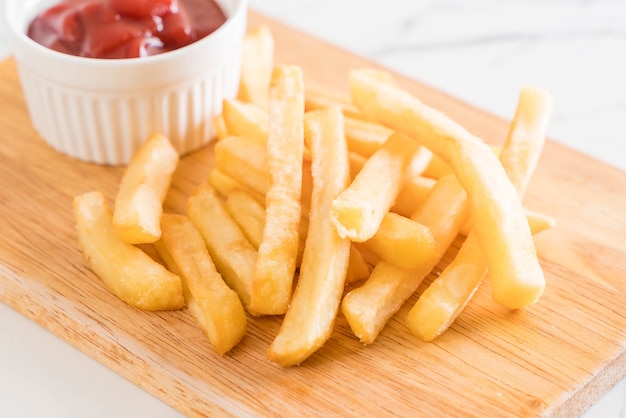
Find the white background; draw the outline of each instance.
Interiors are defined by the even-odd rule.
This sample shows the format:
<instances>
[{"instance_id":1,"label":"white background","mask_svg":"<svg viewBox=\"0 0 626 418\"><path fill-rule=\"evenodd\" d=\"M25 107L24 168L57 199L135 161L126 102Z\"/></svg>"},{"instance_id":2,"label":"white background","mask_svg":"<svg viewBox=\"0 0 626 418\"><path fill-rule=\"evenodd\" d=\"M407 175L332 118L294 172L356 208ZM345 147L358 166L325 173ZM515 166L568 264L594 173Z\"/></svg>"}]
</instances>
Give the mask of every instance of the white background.
<instances>
[{"instance_id":1,"label":"white background","mask_svg":"<svg viewBox=\"0 0 626 418\"><path fill-rule=\"evenodd\" d=\"M626 1L522 0L515 1L475 0L424 1L412 0L250 0L251 8L284 21L293 26L360 54L504 118L511 118L521 86L532 85L546 89L555 96L556 106L549 132L550 137L626 171ZM140 416L179 417L180 414L4 305L0 303L0 417L135 417ZM626 418L626 382L622 381L585 414L585 418ZM10 54L5 25L0 24L0 59Z\"/></svg>"}]
</instances>

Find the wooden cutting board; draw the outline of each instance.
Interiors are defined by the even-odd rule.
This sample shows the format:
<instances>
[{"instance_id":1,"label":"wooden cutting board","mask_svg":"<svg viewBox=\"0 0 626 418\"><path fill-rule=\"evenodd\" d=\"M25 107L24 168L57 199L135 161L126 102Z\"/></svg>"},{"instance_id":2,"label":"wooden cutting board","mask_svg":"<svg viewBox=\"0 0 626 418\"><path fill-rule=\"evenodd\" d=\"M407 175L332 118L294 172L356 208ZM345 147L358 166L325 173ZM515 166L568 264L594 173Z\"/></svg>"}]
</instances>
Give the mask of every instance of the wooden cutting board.
<instances>
[{"instance_id":1,"label":"wooden cutting board","mask_svg":"<svg viewBox=\"0 0 626 418\"><path fill-rule=\"evenodd\" d=\"M525 206L555 216L559 226L537 237L537 246L547 278L547 289L539 303L523 311L508 312L491 302L487 281L452 328L433 344L414 339L402 322L411 302L395 316L372 346L364 347L353 337L344 318L339 316L332 339L301 366L285 370L266 361L265 352L278 329L280 318L250 318L249 332L241 344L225 357L216 355L187 312L147 313L127 306L110 294L86 266L77 244L71 204L74 195L96 189L113 199L122 170L78 162L57 153L42 142L29 122L13 59L0 63L0 253L0 299L113 370L188 415L291 416L577 416L626 374L626 174L549 140L527 194ZM306 82L346 91L346 70L374 64L252 12L249 26L268 23L276 39L276 62L302 65ZM401 84L432 106L441 109L489 143L503 143L508 123L415 81L399 77ZM183 211L186 195L198 183L205 180L212 160L211 146L183 159L166 202L167 211Z\"/></svg>"}]
</instances>

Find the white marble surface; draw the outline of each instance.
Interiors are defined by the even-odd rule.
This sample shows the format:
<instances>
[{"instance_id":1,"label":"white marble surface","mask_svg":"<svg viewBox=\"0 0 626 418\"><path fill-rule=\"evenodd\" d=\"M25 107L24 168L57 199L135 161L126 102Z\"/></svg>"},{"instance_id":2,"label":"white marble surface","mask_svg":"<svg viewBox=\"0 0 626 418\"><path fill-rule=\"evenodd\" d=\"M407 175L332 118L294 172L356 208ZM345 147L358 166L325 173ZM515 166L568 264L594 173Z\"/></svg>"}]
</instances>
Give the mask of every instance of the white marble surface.
<instances>
[{"instance_id":1,"label":"white marble surface","mask_svg":"<svg viewBox=\"0 0 626 418\"><path fill-rule=\"evenodd\" d=\"M384 65L440 89L474 105L506 118L512 115L518 91L523 85L533 85L550 91L556 98L555 112L549 131L550 137L626 171L626 1L620 0L473 0L469 1L399 0L376 1L372 0L250 0L252 8L348 49L373 59ZM0 417L180 417L177 412L4 305L0 303ZM622 381L585 414L584 418L626 418L626 381ZM0 59L10 54L5 27L0 23Z\"/></svg>"}]
</instances>

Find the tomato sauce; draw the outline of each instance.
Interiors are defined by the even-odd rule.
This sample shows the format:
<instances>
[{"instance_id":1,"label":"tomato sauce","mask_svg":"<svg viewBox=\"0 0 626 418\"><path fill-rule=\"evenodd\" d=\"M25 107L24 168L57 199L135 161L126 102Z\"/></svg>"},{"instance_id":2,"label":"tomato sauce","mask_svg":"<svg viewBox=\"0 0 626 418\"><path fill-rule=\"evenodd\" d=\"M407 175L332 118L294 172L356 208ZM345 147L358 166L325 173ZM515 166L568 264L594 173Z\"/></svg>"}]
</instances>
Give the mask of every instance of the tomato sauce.
<instances>
[{"instance_id":1,"label":"tomato sauce","mask_svg":"<svg viewBox=\"0 0 626 418\"><path fill-rule=\"evenodd\" d=\"M190 44L210 34L220 27L226 20L225 14L215 0L66 0L42 12L30 23L27 35L35 41L51 49L68 54L85 57L114 59L150 56L177 49Z\"/></svg>"}]
</instances>

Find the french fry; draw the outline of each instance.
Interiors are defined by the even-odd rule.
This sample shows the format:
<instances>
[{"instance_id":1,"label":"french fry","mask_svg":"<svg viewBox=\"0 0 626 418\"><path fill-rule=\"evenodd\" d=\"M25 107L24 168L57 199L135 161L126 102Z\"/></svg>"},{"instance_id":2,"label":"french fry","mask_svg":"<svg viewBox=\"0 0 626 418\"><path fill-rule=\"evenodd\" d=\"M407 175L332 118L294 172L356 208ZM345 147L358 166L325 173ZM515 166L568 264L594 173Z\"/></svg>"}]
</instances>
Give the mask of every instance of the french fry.
<instances>
[{"instance_id":1,"label":"french fry","mask_svg":"<svg viewBox=\"0 0 626 418\"><path fill-rule=\"evenodd\" d=\"M267 150L265 145L248 138L242 137L229 136L215 144L215 165L214 167L238 182L248 190L265 195L268 189L267 168Z\"/></svg>"},{"instance_id":2,"label":"french fry","mask_svg":"<svg viewBox=\"0 0 626 418\"><path fill-rule=\"evenodd\" d=\"M444 162L440 157L434 155L431 159L429 163L422 173L422 176L429 177L435 179L437 179L446 175L453 173L449 165ZM490 147L496 155L499 155L501 147L495 145L491 145Z\"/></svg>"},{"instance_id":3,"label":"french fry","mask_svg":"<svg viewBox=\"0 0 626 418\"><path fill-rule=\"evenodd\" d=\"M352 243L350 250L350 255L348 263L348 269L345 280L346 284L354 283L370 276L371 270L370 266L367 262L364 256L361 251L357 248L355 243Z\"/></svg>"},{"instance_id":4,"label":"french fry","mask_svg":"<svg viewBox=\"0 0 626 418\"><path fill-rule=\"evenodd\" d=\"M159 239L161 233L160 228L160 217L162 213L162 205L170 185L171 179L179 160L179 154L165 136L158 134L150 136L147 140L133 156L123 175L114 204L113 221L114 230L121 239L132 244L151 243Z\"/></svg>"},{"instance_id":5,"label":"french fry","mask_svg":"<svg viewBox=\"0 0 626 418\"><path fill-rule=\"evenodd\" d=\"M245 190L246 188L230 176L224 173L220 169L213 167L209 172L207 180L209 184L213 187L220 196L225 197L233 190Z\"/></svg>"},{"instance_id":6,"label":"french fry","mask_svg":"<svg viewBox=\"0 0 626 418\"><path fill-rule=\"evenodd\" d=\"M218 270L229 287L235 290L247 311L251 313L256 314L250 307L250 301L252 290L252 277L254 273L257 252L247 239L239 227L226 210L223 203L208 183L201 183L188 198L187 205L187 214L202 236L210 255Z\"/></svg>"},{"instance_id":7,"label":"french fry","mask_svg":"<svg viewBox=\"0 0 626 418\"><path fill-rule=\"evenodd\" d=\"M460 232L462 235L467 236L467 235L472 228L472 222L471 215L470 217L465 224ZM490 145L490 147L496 156L499 156L501 151L502 147L498 145ZM452 172L450 168L448 166L448 172ZM432 173L430 174L434 174L436 173Z\"/></svg>"},{"instance_id":8,"label":"french fry","mask_svg":"<svg viewBox=\"0 0 626 418\"><path fill-rule=\"evenodd\" d=\"M530 229L534 235L544 231L556 227L556 221L553 217L527 209L525 210Z\"/></svg>"},{"instance_id":9,"label":"french fry","mask_svg":"<svg viewBox=\"0 0 626 418\"><path fill-rule=\"evenodd\" d=\"M420 204L422 204L436 183L435 179L426 177L422 175L418 175L407 180L402 187L394 204L390 210L395 213L408 217L412 215Z\"/></svg>"},{"instance_id":10,"label":"french fry","mask_svg":"<svg viewBox=\"0 0 626 418\"><path fill-rule=\"evenodd\" d=\"M377 232L372 238L364 242L360 243L358 248L364 248L368 251L374 253L382 260L403 269L411 269L418 268L423 261L417 255L424 253L436 253L438 244L430 229L422 224L406 217L390 212L385 215Z\"/></svg>"},{"instance_id":11,"label":"french fry","mask_svg":"<svg viewBox=\"0 0 626 418\"><path fill-rule=\"evenodd\" d=\"M524 88L520 93L519 101L506 142L499 155L502 166L520 201L524 194L530 178L535 169L544 144L548 123L553 105L552 97L540 89ZM513 280L513 276L506 276L502 274L492 266L491 254L486 253L485 258L490 271L492 296L494 300L510 308L518 308L526 306L532 301L536 301L545 286L545 281L542 274L533 281L531 275L526 281L522 275L518 280ZM511 247L528 245L528 254L534 254L533 260L538 260L532 240L528 244L524 239L527 235L521 237L513 236L514 241L510 243ZM476 233L479 242L483 242L480 234L483 229L478 224L485 220L472 218L472 226ZM526 215L522 209L522 223L525 231L530 231ZM529 267L540 267L538 261ZM523 270L526 266L520 265L518 269Z\"/></svg>"},{"instance_id":12,"label":"french fry","mask_svg":"<svg viewBox=\"0 0 626 418\"><path fill-rule=\"evenodd\" d=\"M448 164L470 196L473 216L473 230L482 249L492 277L494 300L502 305L511 309L524 308L536 302L545 290L545 279L536 252L528 224L519 198L498 159L486 144L445 115L425 105L409 93L380 80L380 72L366 69L350 72L351 95L355 104L369 117L418 140Z\"/></svg>"},{"instance_id":13,"label":"french fry","mask_svg":"<svg viewBox=\"0 0 626 418\"><path fill-rule=\"evenodd\" d=\"M265 213L265 209L258 199L246 191L240 190L233 190L226 198L225 207L256 250L262 238ZM349 283L363 279L369 276L370 268L357 248L353 245L351 249L346 282ZM299 246L297 261L297 266L299 267L302 259L308 226L308 213L301 218L299 229L300 233Z\"/></svg>"},{"instance_id":14,"label":"french fry","mask_svg":"<svg viewBox=\"0 0 626 418\"><path fill-rule=\"evenodd\" d=\"M374 268L364 284L346 294L343 299L341 306L342 312L355 336L365 345L372 344L389 320L415 290L419 284L432 268L430 263L424 265L423 269L419 271L411 271L402 269L382 261L375 264Z\"/></svg>"},{"instance_id":15,"label":"french fry","mask_svg":"<svg viewBox=\"0 0 626 418\"><path fill-rule=\"evenodd\" d=\"M253 195L243 190L234 190L226 197L225 206L229 213L242 230L246 237L257 251L262 239L265 220L265 208L259 200L255 199ZM299 267L301 260L305 242L308 224L308 218L304 215L301 219L299 227L299 243L298 254L296 260L296 266Z\"/></svg>"},{"instance_id":16,"label":"french fry","mask_svg":"<svg viewBox=\"0 0 626 418\"><path fill-rule=\"evenodd\" d=\"M377 262L370 276L363 285L349 292L342 301L342 311L355 335L364 344L372 344L388 321L417 289L420 284L440 260L451 243L456 237L461 226L467 218L469 211L466 194L454 176L450 175L439 179L425 202L414 214L411 219L424 225L429 229L437 245L421 247L420 252L412 257L418 262L413 269L403 269L383 261Z\"/></svg>"},{"instance_id":17,"label":"french fry","mask_svg":"<svg viewBox=\"0 0 626 418\"><path fill-rule=\"evenodd\" d=\"M248 102L253 103L263 109L267 108L270 81L272 72L274 65L274 39L269 27L262 25L247 32L244 38L242 48L243 46L240 80L238 95L238 99Z\"/></svg>"},{"instance_id":18,"label":"french fry","mask_svg":"<svg viewBox=\"0 0 626 418\"><path fill-rule=\"evenodd\" d=\"M375 253L370 251L366 248L361 245L363 243L353 243L353 246L356 247L364 260L371 268L372 270L378 263L382 261L379 255Z\"/></svg>"},{"instance_id":19,"label":"french fry","mask_svg":"<svg viewBox=\"0 0 626 418\"><path fill-rule=\"evenodd\" d=\"M249 187L242 185L239 181L224 173L219 169L214 166L209 172L207 181L222 198L226 198L230 193L236 190L245 192L255 198L259 202L264 202L265 196L248 186Z\"/></svg>"},{"instance_id":20,"label":"french fry","mask_svg":"<svg viewBox=\"0 0 626 418\"><path fill-rule=\"evenodd\" d=\"M283 366L298 365L326 342L332 331L344 287L350 253L350 241L339 236L330 221L330 214L333 201L349 183L349 169L341 111L338 107L307 113L306 128L311 137L313 158L312 165L313 184L311 212L309 216L309 227L299 279L290 305L285 315L278 334L268 350L268 359Z\"/></svg>"},{"instance_id":21,"label":"french fry","mask_svg":"<svg viewBox=\"0 0 626 418\"><path fill-rule=\"evenodd\" d=\"M302 174L304 141L303 123L304 113L304 91L302 71L299 67L282 65L275 68L270 85L270 97L268 105L269 125L267 144L267 168L269 185L266 195L266 215L262 241L259 247L257 261L252 283L251 308L257 312L264 314L282 314L286 312L291 295L299 244L299 226L301 215Z\"/></svg>"},{"instance_id":22,"label":"french fry","mask_svg":"<svg viewBox=\"0 0 626 418\"><path fill-rule=\"evenodd\" d=\"M488 270L481 248L474 233L470 232L455 258L422 294L407 316L407 322L410 330L419 337L427 341L431 341L443 333L453 323L472 297ZM538 89L522 89L518 104L507 139L500 154L502 164L518 194L522 197L540 155L545 139L547 125L552 106L552 98ZM550 222L537 223L529 221L531 231L535 233L545 227L550 226Z\"/></svg>"},{"instance_id":23,"label":"french fry","mask_svg":"<svg viewBox=\"0 0 626 418\"><path fill-rule=\"evenodd\" d=\"M216 138L219 141L223 139L228 136L228 132L222 113L218 113L220 114L215 115L212 120Z\"/></svg>"},{"instance_id":24,"label":"french fry","mask_svg":"<svg viewBox=\"0 0 626 418\"><path fill-rule=\"evenodd\" d=\"M185 297L185 302L189 310L217 353L224 354L240 342L246 332L247 323L244 308L236 292L228 287L218 272L208 252L204 241L198 230L187 216L176 214L163 213L161 220L162 235L160 240L154 243L155 248L170 270L178 275L182 280Z\"/></svg>"},{"instance_id":25,"label":"french fry","mask_svg":"<svg viewBox=\"0 0 626 418\"><path fill-rule=\"evenodd\" d=\"M368 157L365 157L359 154L348 151L351 179L355 178L361 170L367 161Z\"/></svg>"},{"instance_id":26,"label":"french fry","mask_svg":"<svg viewBox=\"0 0 626 418\"><path fill-rule=\"evenodd\" d=\"M183 288L180 277L169 271L138 248L120 239L113 229L111 212L101 192L88 192L74 197L73 204L78 237L81 249L91 269L102 281L109 290L120 299L130 305L147 310L177 310L184 306Z\"/></svg>"},{"instance_id":27,"label":"french fry","mask_svg":"<svg viewBox=\"0 0 626 418\"><path fill-rule=\"evenodd\" d=\"M243 229L246 236L255 247L258 250L262 237L265 220L265 195L260 194L265 191L265 181L261 187L261 182L256 182L243 178L242 182L248 182L248 186L243 186L236 180L224 174L218 169L214 168L210 171L209 181L223 197L227 199L226 203L228 204L228 197L233 192L243 192L253 198L262 206L263 212L263 216L250 217L248 212L251 208L235 207L231 205L228 209L239 225ZM300 265L306 235L308 220L307 218L309 209L311 205L311 161L304 161L302 165L302 192L300 198L300 202L302 215L299 228L300 234L297 260L296 264ZM242 224L238 216L246 218L247 225ZM241 175L245 177L245 171L239 169L236 174ZM235 213L239 210L244 213ZM255 234L249 237L248 233ZM261 230L259 236L257 229ZM255 225L251 225L254 220Z\"/></svg>"},{"instance_id":28,"label":"french fry","mask_svg":"<svg viewBox=\"0 0 626 418\"><path fill-rule=\"evenodd\" d=\"M515 114L511 123L506 142L499 153L499 158L504 169L520 197L524 195L529 181L535 170L545 142L547 128L553 107L553 98L543 90L527 87L521 90Z\"/></svg>"},{"instance_id":29,"label":"french fry","mask_svg":"<svg viewBox=\"0 0 626 418\"><path fill-rule=\"evenodd\" d=\"M436 155L434 155L429 163L422 173L422 176L434 179L437 179L446 175L453 173L448 164L445 163L441 158Z\"/></svg>"},{"instance_id":30,"label":"french fry","mask_svg":"<svg viewBox=\"0 0 626 418\"><path fill-rule=\"evenodd\" d=\"M312 185L313 183L311 171L311 159L304 159L302 166L302 184L300 200L301 208L301 217L308 217L311 205Z\"/></svg>"},{"instance_id":31,"label":"french fry","mask_svg":"<svg viewBox=\"0 0 626 418\"><path fill-rule=\"evenodd\" d=\"M382 125L365 120L346 117L344 119L346 140L349 151L356 153L365 157L370 157L382 146L393 132L392 130Z\"/></svg>"},{"instance_id":32,"label":"french fry","mask_svg":"<svg viewBox=\"0 0 626 418\"><path fill-rule=\"evenodd\" d=\"M331 219L340 236L347 237L356 242L362 242L368 240L376 233L383 218L393 204L403 184L407 178L412 177L412 166L422 162L421 148L417 142L401 134L393 133L377 152L369 158L361 170L348 187L334 200Z\"/></svg>"},{"instance_id":33,"label":"french fry","mask_svg":"<svg viewBox=\"0 0 626 418\"><path fill-rule=\"evenodd\" d=\"M482 251L474 235L470 233L452 261L436 279L425 289L407 315L407 323L412 333L425 341L432 341L446 331L453 323L471 299L481 283L487 272ZM536 234L555 225L548 217L537 217L538 222L533 222L529 216L529 223L532 233Z\"/></svg>"},{"instance_id":34,"label":"french fry","mask_svg":"<svg viewBox=\"0 0 626 418\"><path fill-rule=\"evenodd\" d=\"M340 106L345 117L349 117L355 119L360 119L363 117L357 107L350 101L350 97L339 94L337 92L324 88L307 86L305 95L305 109L307 112L313 110L319 110L334 106Z\"/></svg>"},{"instance_id":35,"label":"french fry","mask_svg":"<svg viewBox=\"0 0 626 418\"><path fill-rule=\"evenodd\" d=\"M225 207L231 216L239 226L246 237L257 251L262 239L264 221L265 219L265 208L261 203L250 194L242 190L234 190L226 196Z\"/></svg>"},{"instance_id":36,"label":"french fry","mask_svg":"<svg viewBox=\"0 0 626 418\"><path fill-rule=\"evenodd\" d=\"M225 128L229 136L237 136L255 140L261 144L265 144L267 140L268 130L268 116L266 111L251 103L241 101L232 99L224 99L223 106L222 116Z\"/></svg>"},{"instance_id":37,"label":"french fry","mask_svg":"<svg viewBox=\"0 0 626 418\"><path fill-rule=\"evenodd\" d=\"M242 137L228 137L215 146L216 151L214 167L209 172L209 182L224 198L231 190L242 189L258 198L263 195L262 201L268 189L267 174L267 149L255 141ZM311 182L310 168L311 160L303 154L302 175L301 208L303 213L307 213L310 206ZM360 171L367 158L354 153L349 153L351 170Z\"/></svg>"},{"instance_id":38,"label":"french fry","mask_svg":"<svg viewBox=\"0 0 626 418\"><path fill-rule=\"evenodd\" d=\"M545 230L553 228L556 224L555 219L545 214L534 211L524 207L524 211L530 228L533 234L534 235ZM459 232L461 235L466 236L471 232L471 216Z\"/></svg>"}]
</instances>

